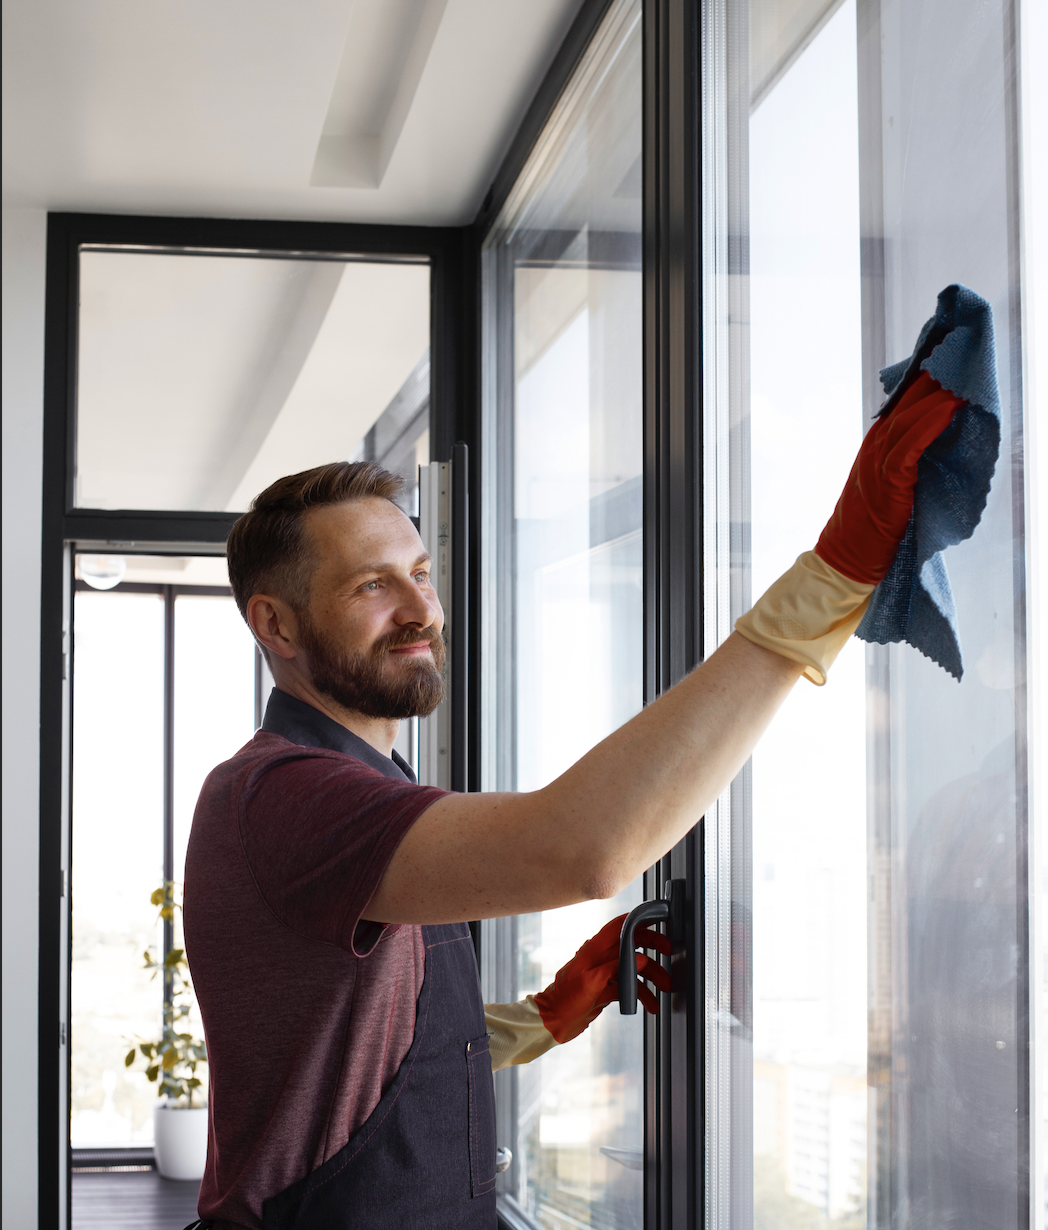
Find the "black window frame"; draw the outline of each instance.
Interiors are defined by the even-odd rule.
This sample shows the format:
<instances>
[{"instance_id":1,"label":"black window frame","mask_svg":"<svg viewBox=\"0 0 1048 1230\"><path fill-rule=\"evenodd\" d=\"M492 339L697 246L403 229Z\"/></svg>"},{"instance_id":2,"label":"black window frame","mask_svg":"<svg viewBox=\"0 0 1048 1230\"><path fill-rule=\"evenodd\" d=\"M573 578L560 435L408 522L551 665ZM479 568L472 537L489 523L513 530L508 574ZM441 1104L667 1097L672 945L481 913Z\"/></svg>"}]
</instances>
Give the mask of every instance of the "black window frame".
<instances>
[{"instance_id":1,"label":"black window frame","mask_svg":"<svg viewBox=\"0 0 1048 1230\"><path fill-rule=\"evenodd\" d=\"M644 704L648 704L685 676L706 655L703 634L702 362L701 23L705 7L683 0L643 0L643 296ZM645 898L660 897L666 880L681 879L686 883L686 930L683 957L673 967L689 1010L645 1018L645 1227L649 1230L687 1230L704 1223L706 1199L703 1162L705 1123L704 849L702 821L644 877ZM585 1L519 130L475 222L477 255L569 80L610 5L610 0ZM500 1211L500 1226L518 1230L516 1220Z\"/></svg>"}]
</instances>

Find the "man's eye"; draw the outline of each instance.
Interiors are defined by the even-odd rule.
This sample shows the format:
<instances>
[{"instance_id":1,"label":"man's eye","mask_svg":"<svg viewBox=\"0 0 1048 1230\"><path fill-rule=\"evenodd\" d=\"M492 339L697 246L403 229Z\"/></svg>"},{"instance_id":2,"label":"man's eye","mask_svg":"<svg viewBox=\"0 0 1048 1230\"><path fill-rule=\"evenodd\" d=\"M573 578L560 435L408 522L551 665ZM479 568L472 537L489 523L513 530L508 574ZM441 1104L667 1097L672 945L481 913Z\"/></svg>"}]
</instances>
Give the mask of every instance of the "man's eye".
<instances>
[{"instance_id":1,"label":"man's eye","mask_svg":"<svg viewBox=\"0 0 1048 1230\"><path fill-rule=\"evenodd\" d=\"M424 583L428 583L429 579L429 573L424 570L421 570L415 574L415 580Z\"/></svg>"},{"instance_id":2,"label":"man's eye","mask_svg":"<svg viewBox=\"0 0 1048 1230\"><path fill-rule=\"evenodd\" d=\"M378 589L380 584L377 580L373 580L366 583L363 587L365 590L374 591Z\"/></svg>"}]
</instances>

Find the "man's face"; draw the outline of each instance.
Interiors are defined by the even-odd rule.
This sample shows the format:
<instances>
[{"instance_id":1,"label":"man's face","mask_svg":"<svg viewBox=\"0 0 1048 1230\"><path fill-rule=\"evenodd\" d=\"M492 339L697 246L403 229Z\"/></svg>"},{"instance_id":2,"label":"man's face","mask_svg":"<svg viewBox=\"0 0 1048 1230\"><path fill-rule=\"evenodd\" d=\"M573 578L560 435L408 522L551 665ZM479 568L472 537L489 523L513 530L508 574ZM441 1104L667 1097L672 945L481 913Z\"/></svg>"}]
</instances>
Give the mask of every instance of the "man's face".
<instances>
[{"instance_id":1,"label":"man's face","mask_svg":"<svg viewBox=\"0 0 1048 1230\"><path fill-rule=\"evenodd\" d=\"M409 518L385 499L371 498L322 508L306 513L305 532L318 562L311 581L309 607L299 615L299 638L313 686L342 706L370 717L393 720L430 714L443 697L443 612L430 581L430 558Z\"/></svg>"}]
</instances>

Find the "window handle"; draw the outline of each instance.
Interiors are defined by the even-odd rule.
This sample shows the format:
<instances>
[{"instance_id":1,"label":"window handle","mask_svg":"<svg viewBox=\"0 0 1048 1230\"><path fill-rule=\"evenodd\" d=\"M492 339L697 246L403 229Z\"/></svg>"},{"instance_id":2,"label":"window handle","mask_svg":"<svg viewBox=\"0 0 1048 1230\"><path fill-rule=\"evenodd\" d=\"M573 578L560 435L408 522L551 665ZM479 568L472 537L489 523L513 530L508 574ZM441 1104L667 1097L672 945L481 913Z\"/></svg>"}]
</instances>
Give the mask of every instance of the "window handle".
<instances>
[{"instance_id":1,"label":"window handle","mask_svg":"<svg viewBox=\"0 0 1048 1230\"><path fill-rule=\"evenodd\" d=\"M684 910L686 881L682 879L666 881L663 899L645 901L632 910L625 919L620 934L618 981L620 1014L632 1015L637 1013L637 958L635 942L635 932L637 927L647 923L667 923L669 938L674 945L684 942Z\"/></svg>"}]
</instances>

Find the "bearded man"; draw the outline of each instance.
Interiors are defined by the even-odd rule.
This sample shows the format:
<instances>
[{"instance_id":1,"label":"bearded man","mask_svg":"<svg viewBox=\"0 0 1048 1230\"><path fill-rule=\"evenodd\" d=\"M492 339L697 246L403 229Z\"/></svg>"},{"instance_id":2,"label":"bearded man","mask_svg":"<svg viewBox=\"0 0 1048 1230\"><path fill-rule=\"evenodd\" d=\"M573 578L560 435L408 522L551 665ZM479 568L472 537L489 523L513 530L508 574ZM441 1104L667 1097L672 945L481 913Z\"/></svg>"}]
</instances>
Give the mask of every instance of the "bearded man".
<instances>
[{"instance_id":1,"label":"bearded man","mask_svg":"<svg viewBox=\"0 0 1048 1230\"><path fill-rule=\"evenodd\" d=\"M467 920L539 911L616 894L680 840L737 774L767 723L802 673L820 683L890 564L909 519L919 456L961 405L923 375L867 435L843 495L815 550L802 555L703 665L547 786L531 793L457 794L419 785L393 747L401 719L431 713L442 697L443 615L430 579L430 558L410 519L396 505L400 481L373 463L336 463L280 480L260 495L231 531L227 551L232 590L276 681L262 727L243 749L208 775L196 810L185 870L184 933L209 1051L209 1145L197 1224L221 1230L495 1230L495 1140L492 1067L529 1061L578 1035L617 994L618 918L586 944L543 993L513 1005L483 1005ZM638 974L665 992L667 970L642 954ZM664 936L638 931L638 946L668 951ZM656 998L642 982L638 994L652 1012Z\"/></svg>"}]
</instances>

